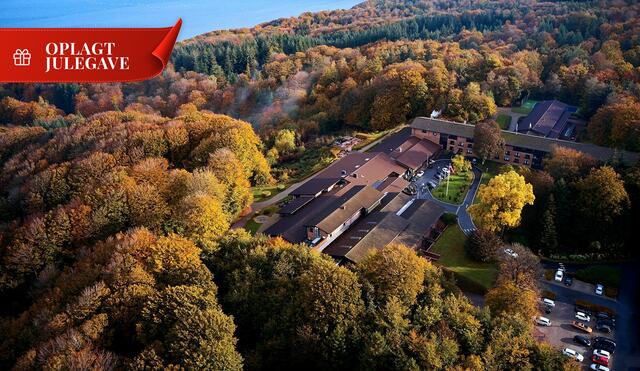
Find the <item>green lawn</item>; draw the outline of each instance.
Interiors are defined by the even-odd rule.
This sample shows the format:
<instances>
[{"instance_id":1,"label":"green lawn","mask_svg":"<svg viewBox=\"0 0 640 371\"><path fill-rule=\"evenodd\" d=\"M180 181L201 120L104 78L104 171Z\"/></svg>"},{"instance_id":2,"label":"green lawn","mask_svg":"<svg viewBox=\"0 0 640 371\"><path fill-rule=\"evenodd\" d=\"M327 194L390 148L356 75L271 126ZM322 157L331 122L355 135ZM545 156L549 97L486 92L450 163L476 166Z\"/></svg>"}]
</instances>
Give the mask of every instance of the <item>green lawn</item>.
<instances>
[{"instance_id":1,"label":"green lawn","mask_svg":"<svg viewBox=\"0 0 640 371\"><path fill-rule=\"evenodd\" d=\"M469 281L475 286L485 291L491 287L496 279L497 271L495 264L478 262L472 260L467 257L464 247L466 237L458 225L454 225L447 228L443 234L434 245L430 251L441 255L437 263L456 274L459 284L465 281Z\"/></svg>"},{"instance_id":2,"label":"green lawn","mask_svg":"<svg viewBox=\"0 0 640 371\"><path fill-rule=\"evenodd\" d=\"M287 188L287 185L282 184L278 184L278 185L256 186L252 188L254 202L258 202L266 200L274 196Z\"/></svg>"},{"instance_id":3,"label":"green lawn","mask_svg":"<svg viewBox=\"0 0 640 371\"><path fill-rule=\"evenodd\" d=\"M509 127L512 119L510 115L503 114L499 114L496 119L497 122L502 130L507 130Z\"/></svg>"},{"instance_id":4,"label":"green lawn","mask_svg":"<svg viewBox=\"0 0 640 371\"><path fill-rule=\"evenodd\" d=\"M448 192L447 191L447 181L443 179L440 183L432 192L432 193L435 198L444 202L455 204L461 204L473 180L473 172L469 172L465 173L453 174L449 177Z\"/></svg>"},{"instance_id":5,"label":"green lawn","mask_svg":"<svg viewBox=\"0 0 640 371\"><path fill-rule=\"evenodd\" d=\"M257 231L262 224L257 222L253 219L251 219L246 223L244 227L251 235L255 235Z\"/></svg>"},{"instance_id":6,"label":"green lawn","mask_svg":"<svg viewBox=\"0 0 640 371\"><path fill-rule=\"evenodd\" d=\"M512 107L512 112L524 114L526 114L530 113L535 105L539 101L531 100L527 100L519 107Z\"/></svg>"}]
</instances>

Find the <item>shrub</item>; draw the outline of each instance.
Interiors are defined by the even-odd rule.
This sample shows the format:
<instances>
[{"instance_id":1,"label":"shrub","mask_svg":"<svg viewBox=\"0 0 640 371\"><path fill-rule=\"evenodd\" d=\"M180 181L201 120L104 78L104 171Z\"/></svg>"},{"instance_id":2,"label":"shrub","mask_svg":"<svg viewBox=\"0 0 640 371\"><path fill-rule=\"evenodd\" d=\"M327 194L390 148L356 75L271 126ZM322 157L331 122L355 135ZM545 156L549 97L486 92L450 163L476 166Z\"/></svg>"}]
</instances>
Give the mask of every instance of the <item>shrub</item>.
<instances>
[{"instance_id":1,"label":"shrub","mask_svg":"<svg viewBox=\"0 0 640 371\"><path fill-rule=\"evenodd\" d=\"M544 276L546 280L550 281L554 279L554 271L551 269L546 269L544 273Z\"/></svg>"},{"instance_id":2,"label":"shrub","mask_svg":"<svg viewBox=\"0 0 640 371\"><path fill-rule=\"evenodd\" d=\"M576 300L575 303L577 305L585 308L593 312L604 312L609 314L613 316L615 316L616 312L610 308L600 305L589 302L582 300Z\"/></svg>"},{"instance_id":3,"label":"shrub","mask_svg":"<svg viewBox=\"0 0 640 371\"><path fill-rule=\"evenodd\" d=\"M278 190L281 191L285 190L286 188L287 187L283 184L279 184L277 187Z\"/></svg>"},{"instance_id":4,"label":"shrub","mask_svg":"<svg viewBox=\"0 0 640 371\"><path fill-rule=\"evenodd\" d=\"M554 292L546 290L543 290L541 296L548 299L555 300L557 296L556 295Z\"/></svg>"},{"instance_id":5,"label":"shrub","mask_svg":"<svg viewBox=\"0 0 640 371\"><path fill-rule=\"evenodd\" d=\"M452 213L445 213L441 218L442 222L446 224L447 226L450 225L457 223L457 215Z\"/></svg>"},{"instance_id":6,"label":"shrub","mask_svg":"<svg viewBox=\"0 0 640 371\"><path fill-rule=\"evenodd\" d=\"M601 284L605 286L605 289L608 286L615 288L619 287L621 278L621 274L619 269L614 267L601 265L599 266L593 266L583 269L576 271L575 276L578 279L589 283L596 284Z\"/></svg>"},{"instance_id":7,"label":"shrub","mask_svg":"<svg viewBox=\"0 0 640 371\"><path fill-rule=\"evenodd\" d=\"M607 297L616 298L617 298L619 291L618 289L611 286L606 286L604 292L604 293Z\"/></svg>"},{"instance_id":8,"label":"shrub","mask_svg":"<svg viewBox=\"0 0 640 371\"><path fill-rule=\"evenodd\" d=\"M269 197L271 196L271 192L269 191L262 191L261 194L262 197L265 198Z\"/></svg>"}]
</instances>

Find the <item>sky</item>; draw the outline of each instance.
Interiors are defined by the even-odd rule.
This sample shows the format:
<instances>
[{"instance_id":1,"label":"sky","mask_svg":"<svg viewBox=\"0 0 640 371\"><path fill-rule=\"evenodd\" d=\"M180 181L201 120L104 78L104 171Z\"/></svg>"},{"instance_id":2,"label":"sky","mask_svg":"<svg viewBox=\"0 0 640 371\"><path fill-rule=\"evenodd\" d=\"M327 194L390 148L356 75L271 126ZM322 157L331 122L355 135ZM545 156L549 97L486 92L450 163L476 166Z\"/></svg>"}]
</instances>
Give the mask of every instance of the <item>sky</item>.
<instances>
[{"instance_id":1,"label":"sky","mask_svg":"<svg viewBox=\"0 0 640 371\"><path fill-rule=\"evenodd\" d=\"M249 27L278 18L296 16L304 12L348 8L364 0L238 0L232 1L206 0L23 0L1 0L0 27L6 28L39 27L165 27L172 26L179 18L183 18L183 26L179 38L181 40L214 30Z\"/></svg>"}]
</instances>

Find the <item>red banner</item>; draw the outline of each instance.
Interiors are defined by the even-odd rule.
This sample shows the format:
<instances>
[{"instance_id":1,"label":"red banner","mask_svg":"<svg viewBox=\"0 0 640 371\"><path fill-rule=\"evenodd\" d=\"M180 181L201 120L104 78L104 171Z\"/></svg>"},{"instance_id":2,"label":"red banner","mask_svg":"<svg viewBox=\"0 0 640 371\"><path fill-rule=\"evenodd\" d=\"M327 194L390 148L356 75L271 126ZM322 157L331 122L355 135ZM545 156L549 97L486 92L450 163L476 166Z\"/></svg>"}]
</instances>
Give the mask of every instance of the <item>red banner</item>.
<instances>
[{"instance_id":1,"label":"red banner","mask_svg":"<svg viewBox=\"0 0 640 371\"><path fill-rule=\"evenodd\" d=\"M22 29L10 28L0 29L0 82L124 82L145 80L160 74L168 62L183 21L179 20L173 27L161 28L97 28L93 29L73 28L28 28Z\"/></svg>"}]
</instances>

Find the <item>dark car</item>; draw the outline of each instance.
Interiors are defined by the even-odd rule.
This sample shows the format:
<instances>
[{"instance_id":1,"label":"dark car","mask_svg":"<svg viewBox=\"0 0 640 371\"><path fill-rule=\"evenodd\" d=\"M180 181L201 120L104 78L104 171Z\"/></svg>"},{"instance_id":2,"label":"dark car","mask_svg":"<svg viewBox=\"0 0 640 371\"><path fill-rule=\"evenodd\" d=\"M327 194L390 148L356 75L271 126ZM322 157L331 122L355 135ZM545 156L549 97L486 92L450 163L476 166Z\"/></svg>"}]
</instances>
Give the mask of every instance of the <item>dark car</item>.
<instances>
[{"instance_id":1,"label":"dark car","mask_svg":"<svg viewBox=\"0 0 640 371\"><path fill-rule=\"evenodd\" d=\"M573 282L573 281L572 277L568 276L566 276L564 280L564 284L567 286L571 286Z\"/></svg>"},{"instance_id":2,"label":"dark car","mask_svg":"<svg viewBox=\"0 0 640 371\"><path fill-rule=\"evenodd\" d=\"M606 337L598 336L600 337L595 337L593 340L595 348L596 346L600 344L606 344L613 348L614 350L617 345L612 339ZM605 348L600 348L603 349L610 351L609 350Z\"/></svg>"},{"instance_id":3,"label":"dark car","mask_svg":"<svg viewBox=\"0 0 640 371\"><path fill-rule=\"evenodd\" d=\"M615 321L615 316L612 315L606 312L597 312L595 316L596 318L601 319L605 319L612 320L614 323Z\"/></svg>"},{"instance_id":4,"label":"dark car","mask_svg":"<svg viewBox=\"0 0 640 371\"><path fill-rule=\"evenodd\" d=\"M574 343L575 343L588 347L592 346L591 345L591 340L588 338L584 336L576 335L573 339Z\"/></svg>"},{"instance_id":5,"label":"dark car","mask_svg":"<svg viewBox=\"0 0 640 371\"><path fill-rule=\"evenodd\" d=\"M605 350L611 353L612 355L615 351L615 346L610 343L606 342L599 342L594 340L592 343L594 348L596 349L600 349Z\"/></svg>"},{"instance_id":6,"label":"dark car","mask_svg":"<svg viewBox=\"0 0 640 371\"><path fill-rule=\"evenodd\" d=\"M596 330L603 333L608 334L612 332L612 330L610 326L604 324L598 323L597 323L595 327Z\"/></svg>"},{"instance_id":7,"label":"dark car","mask_svg":"<svg viewBox=\"0 0 640 371\"><path fill-rule=\"evenodd\" d=\"M596 321L596 322L599 326L600 324L608 326L612 328L615 328L615 321L613 321L609 319L600 319Z\"/></svg>"}]
</instances>

